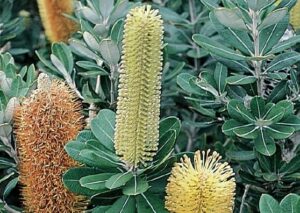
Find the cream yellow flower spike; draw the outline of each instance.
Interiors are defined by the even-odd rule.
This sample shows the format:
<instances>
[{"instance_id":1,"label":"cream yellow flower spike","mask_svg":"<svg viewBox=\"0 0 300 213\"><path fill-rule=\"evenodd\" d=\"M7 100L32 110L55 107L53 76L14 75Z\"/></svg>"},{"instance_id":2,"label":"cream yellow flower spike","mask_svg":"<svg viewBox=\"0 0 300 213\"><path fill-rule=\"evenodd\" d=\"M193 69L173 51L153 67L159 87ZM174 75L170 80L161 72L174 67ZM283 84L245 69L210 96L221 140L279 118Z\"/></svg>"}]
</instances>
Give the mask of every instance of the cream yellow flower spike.
<instances>
[{"instance_id":1,"label":"cream yellow flower spike","mask_svg":"<svg viewBox=\"0 0 300 213\"><path fill-rule=\"evenodd\" d=\"M137 167L140 165L145 165L152 160L157 150L159 134L160 94L161 86L162 54L163 22L157 10L152 10L150 6L143 6L132 9L127 16L124 29L123 49L122 64L120 73L119 90L119 94L117 106L117 111L115 135L115 149L120 158L127 163L129 167Z\"/></svg>"},{"instance_id":2,"label":"cream yellow flower spike","mask_svg":"<svg viewBox=\"0 0 300 213\"><path fill-rule=\"evenodd\" d=\"M300 28L300 1L298 0L294 7L292 9L290 15L290 22L293 27L295 30L299 30Z\"/></svg>"},{"instance_id":3,"label":"cream yellow flower spike","mask_svg":"<svg viewBox=\"0 0 300 213\"><path fill-rule=\"evenodd\" d=\"M180 163L176 163L172 170L171 175L169 178L166 190L167 195L166 198L166 209L173 213L232 213L233 209L235 190L236 185L232 168L226 163L220 163L221 157L217 152L210 153L210 151L204 152L196 151L194 158L194 166L189 157L185 156L182 158Z\"/></svg>"}]
</instances>

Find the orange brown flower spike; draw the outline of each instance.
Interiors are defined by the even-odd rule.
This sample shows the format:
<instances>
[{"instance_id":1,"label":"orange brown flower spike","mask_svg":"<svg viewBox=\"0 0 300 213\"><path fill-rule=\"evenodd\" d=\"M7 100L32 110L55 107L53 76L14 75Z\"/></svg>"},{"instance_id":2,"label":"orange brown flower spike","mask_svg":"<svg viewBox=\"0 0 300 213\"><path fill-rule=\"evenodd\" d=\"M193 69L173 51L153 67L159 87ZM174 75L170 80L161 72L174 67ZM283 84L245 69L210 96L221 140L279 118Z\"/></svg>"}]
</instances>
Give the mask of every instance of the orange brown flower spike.
<instances>
[{"instance_id":1,"label":"orange brown flower spike","mask_svg":"<svg viewBox=\"0 0 300 213\"><path fill-rule=\"evenodd\" d=\"M64 16L64 14L72 14L74 9L73 6L73 0L37 0L39 8L39 11L45 31L46 35L50 42L54 42L67 41L70 37L76 30L77 26L75 22Z\"/></svg>"},{"instance_id":2,"label":"orange brown flower spike","mask_svg":"<svg viewBox=\"0 0 300 213\"><path fill-rule=\"evenodd\" d=\"M15 115L16 119L16 136L20 161L19 163L20 179L22 186L22 194L25 212L38 212L49 213L58 212L62 213L77 212L82 212L86 204L84 197L74 195L65 188L62 181L62 176L65 171L72 167L79 166L76 162L70 158L64 150L64 146L69 140L74 139L83 126L82 116L80 112L81 106L73 93L63 82L56 80L50 81L50 79L39 77L39 88L34 92L32 96L24 100L23 104L18 108Z\"/></svg>"},{"instance_id":3,"label":"orange brown flower spike","mask_svg":"<svg viewBox=\"0 0 300 213\"><path fill-rule=\"evenodd\" d=\"M176 163L172 170L171 176L169 178L166 193L167 193L166 200L166 209L173 213L232 213L233 209L235 190L236 185L232 168L226 163L220 163L221 157L217 152L213 152L210 156L210 151L204 152L196 151L194 158L194 166L189 157L185 156L182 158L180 163Z\"/></svg>"}]
</instances>

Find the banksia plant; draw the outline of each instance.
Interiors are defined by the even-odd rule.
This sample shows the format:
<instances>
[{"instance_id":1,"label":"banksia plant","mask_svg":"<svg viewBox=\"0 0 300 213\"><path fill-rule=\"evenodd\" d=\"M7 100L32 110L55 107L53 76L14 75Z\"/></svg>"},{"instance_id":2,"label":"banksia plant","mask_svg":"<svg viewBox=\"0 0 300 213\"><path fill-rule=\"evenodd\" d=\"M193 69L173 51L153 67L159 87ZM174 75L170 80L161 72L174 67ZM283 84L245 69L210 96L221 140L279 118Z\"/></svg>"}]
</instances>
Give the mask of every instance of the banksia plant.
<instances>
[{"instance_id":1,"label":"banksia plant","mask_svg":"<svg viewBox=\"0 0 300 213\"><path fill-rule=\"evenodd\" d=\"M43 75L39 79L39 84L38 88L31 97L27 98L17 111L16 116L16 136L20 160L19 168L20 170L20 181L23 186L22 193L26 212L60 212L64 213L69 212L82 212L85 203L83 197L75 195L65 189L62 180L62 174L71 167L78 166L78 163L71 159L64 150L65 144L76 136L82 127L82 117L80 112L81 108L80 104L76 99L74 93L62 82L57 80L49 81L51 80Z\"/></svg>"},{"instance_id":2,"label":"banksia plant","mask_svg":"<svg viewBox=\"0 0 300 213\"><path fill-rule=\"evenodd\" d=\"M290 23L291 23L295 30L299 30L300 28L300 1L297 1L297 2L291 11L290 19Z\"/></svg>"},{"instance_id":3,"label":"banksia plant","mask_svg":"<svg viewBox=\"0 0 300 213\"><path fill-rule=\"evenodd\" d=\"M119 94L117 106L117 111L115 137L115 145L116 153L130 166L137 167L139 164L146 165L147 161L151 161L157 150L159 134L158 129L159 125L161 77L162 63L162 47L163 23L157 10L151 10L151 6L143 6L132 9L127 16L124 32L122 65L120 73Z\"/></svg>"},{"instance_id":4,"label":"banksia plant","mask_svg":"<svg viewBox=\"0 0 300 213\"><path fill-rule=\"evenodd\" d=\"M63 1L59 0L38 0L38 2L39 10L43 25L44 26L46 35L50 42L53 42L66 41L69 39L70 35L76 31L77 27L75 22L64 16L64 14L72 14L73 10L73 0L67 0Z\"/></svg>"},{"instance_id":5,"label":"banksia plant","mask_svg":"<svg viewBox=\"0 0 300 213\"><path fill-rule=\"evenodd\" d=\"M235 183L233 169L226 163L220 163L221 157L217 152L213 152L210 156L210 151L204 152L196 151L194 158L194 166L189 157L185 156L181 159L181 163L176 163L172 170L166 190L167 195L166 198L166 207L170 212L177 213L187 212L188 213L231 213L233 210L235 191Z\"/></svg>"}]
</instances>

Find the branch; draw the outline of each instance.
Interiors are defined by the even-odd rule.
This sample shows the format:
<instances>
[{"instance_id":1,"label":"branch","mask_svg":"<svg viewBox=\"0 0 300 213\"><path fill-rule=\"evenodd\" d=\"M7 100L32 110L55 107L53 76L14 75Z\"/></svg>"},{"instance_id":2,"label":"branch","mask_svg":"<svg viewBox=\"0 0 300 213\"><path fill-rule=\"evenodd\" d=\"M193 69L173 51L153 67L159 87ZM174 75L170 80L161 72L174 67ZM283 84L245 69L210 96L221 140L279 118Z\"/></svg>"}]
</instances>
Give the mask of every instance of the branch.
<instances>
[{"instance_id":1,"label":"branch","mask_svg":"<svg viewBox=\"0 0 300 213\"><path fill-rule=\"evenodd\" d=\"M246 185L245 188L244 194L243 195L241 204L239 213L243 213L243 209L245 204L246 197L248 193L250 186L251 185Z\"/></svg>"}]
</instances>

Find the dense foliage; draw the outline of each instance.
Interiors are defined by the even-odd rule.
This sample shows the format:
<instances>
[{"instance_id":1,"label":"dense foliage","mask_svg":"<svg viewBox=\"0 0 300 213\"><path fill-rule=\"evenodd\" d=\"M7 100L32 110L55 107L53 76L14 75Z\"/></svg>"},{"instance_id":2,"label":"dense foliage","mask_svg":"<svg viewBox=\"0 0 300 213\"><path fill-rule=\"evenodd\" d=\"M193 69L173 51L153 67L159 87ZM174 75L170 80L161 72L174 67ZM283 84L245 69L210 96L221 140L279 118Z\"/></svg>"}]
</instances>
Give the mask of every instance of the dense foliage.
<instances>
[{"instance_id":1,"label":"dense foliage","mask_svg":"<svg viewBox=\"0 0 300 213\"><path fill-rule=\"evenodd\" d=\"M26 99L37 93L37 84L41 82L50 88L40 77L45 74L66 84L71 92L82 105L80 118L85 127L74 137L77 132L72 134L70 141L60 141L51 130L66 123L55 124L49 117L34 120L33 124L48 131L43 125L50 119L51 131L41 134L51 134L64 150L53 147L45 149L34 157L26 156L27 161L38 163L54 149L53 153L67 154L73 168L67 167L62 176L58 178L67 190L81 197L88 212L144 212L176 212L176 205L184 204L194 212L202 210L232 212L247 213L279 213L300 212L300 69L299 0L138 0L85 0L63 1L72 5L74 10L66 10L62 22L57 15L57 8L49 15L47 1L37 0L43 8L40 15L37 1L0 0L0 212L20 212L24 209L42 209L24 207L23 193L24 181L19 181L23 161L17 136L15 112L19 107L26 111ZM68 31L63 22L67 22L71 29L59 41L60 31ZM37 170L32 175L39 177L39 187L43 184L43 176ZM40 108L53 100L49 97L36 105ZM203 153L198 151L213 150L212 158ZM50 24L44 21L55 15ZM33 140L24 134L28 144ZM225 197L228 203L217 203ZM36 110L32 110L29 119L35 114ZM35 140L37 146L41 137ZM231 192L235 186L235 195ZM69 39L64 38L72 33Z\"/></svg>"}]
</instances>

